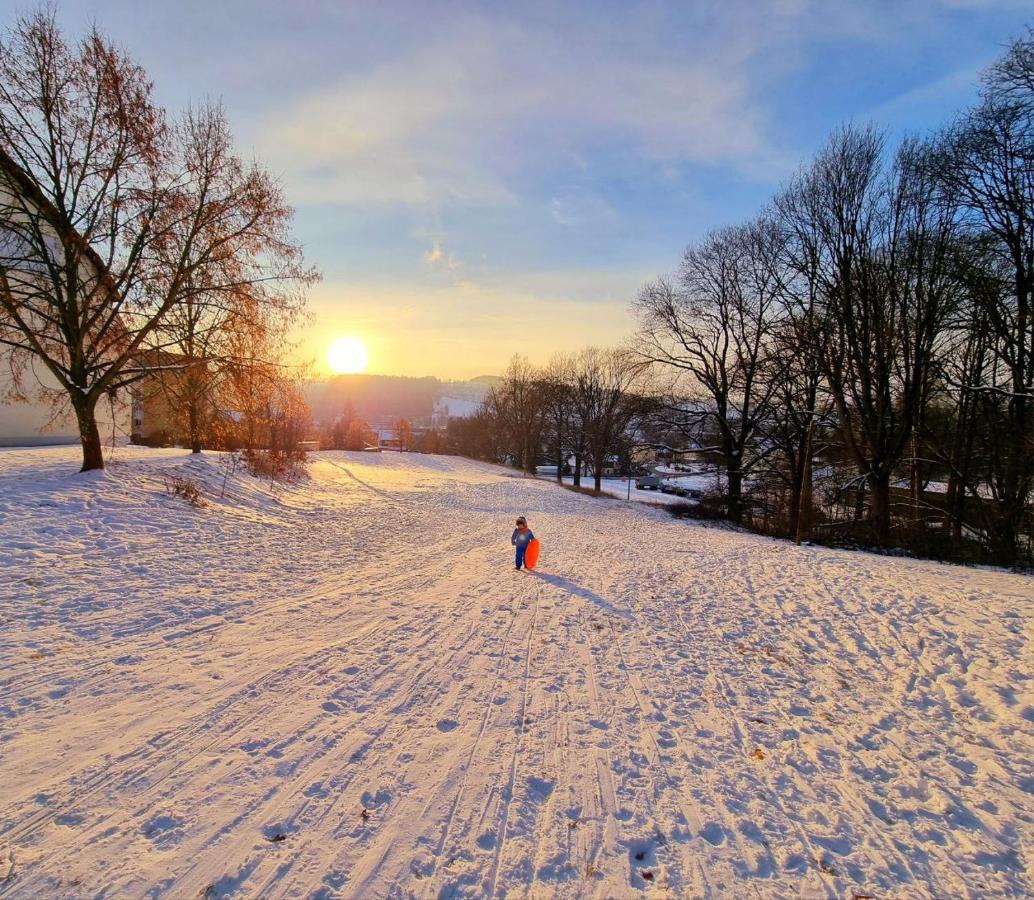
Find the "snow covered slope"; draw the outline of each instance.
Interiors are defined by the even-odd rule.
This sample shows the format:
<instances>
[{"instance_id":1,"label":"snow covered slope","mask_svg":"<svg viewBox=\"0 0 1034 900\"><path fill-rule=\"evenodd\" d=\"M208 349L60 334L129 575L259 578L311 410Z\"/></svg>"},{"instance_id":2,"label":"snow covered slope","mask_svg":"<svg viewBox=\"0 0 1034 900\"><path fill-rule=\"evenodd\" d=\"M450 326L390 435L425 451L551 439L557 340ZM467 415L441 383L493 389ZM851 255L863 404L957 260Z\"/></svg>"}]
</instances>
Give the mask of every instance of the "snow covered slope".
<instances>
[{"instance_id":1,"label":"snow covered slope","mask_svg":"<svg viewBox=\"0 0 1034 900\"><path fill-rule=\"evenodd\" d=\"M311 480L286 491L233 475L225 478L215 454L191 461L182 451L125 450L106 474L77 476L74 449L0 450L0 894L6 897L344 897L1021 896L1034 892L1034 689L1031 646L1033 580L1017 575L808 548L671 520L660 510L585 497L487 465L440 457L325 453L311 465ZM514 572L508 540L515 514L525 513L544 546L540 572ZM165 495L163 477L189 472L209 497L204 510Z\"/></svg>"}]
</instances>

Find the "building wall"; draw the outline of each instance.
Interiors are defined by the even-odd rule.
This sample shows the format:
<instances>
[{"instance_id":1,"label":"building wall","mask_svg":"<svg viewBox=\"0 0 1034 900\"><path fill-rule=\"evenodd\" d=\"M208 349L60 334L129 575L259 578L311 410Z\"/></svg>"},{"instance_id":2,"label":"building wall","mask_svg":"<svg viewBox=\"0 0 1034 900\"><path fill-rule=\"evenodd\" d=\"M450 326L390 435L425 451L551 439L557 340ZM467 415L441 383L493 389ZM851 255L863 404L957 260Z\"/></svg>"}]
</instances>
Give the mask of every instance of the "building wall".
<instances>
[{"instance_id":1,"label":"building wall","mask_svg":"<svg viewBox=\"0 0 1034 900\"><path fill-rule=\"evenodd\" d=\"M66 402L62 402L56 410L37 396L29 396L29 402L11 402L9 398L13 387L11 377L0 358L0 446L23 446L49 444L79 443L79 436L74 414ZM4 213L0 225L0 259L16 297L20 291L31 290L43 269L43 264L35 259L35 245L18 232L18 227L26 226L35 217L27 215L21 207L22 200L35 211L39 209L16 181L11 181L6 173L0 176L0 209ZM116 407L113 415L109 402L100 402L96 410L102 441L111 442L114 427L115 439L125 441L129 432L128 402ZM25 378L27 392L31 393L36 383L51 389L58 385L46 369L38 364ZM40 228L51 259L63 265L61 245L50 228L41 223ZM81 277L86 284L96 284L97 272L86 258L80 264Z\"/></svg>"},{"instance_id":2,"label":"building wall","mask_svg":"<svg viewBox=\"0 0 1034 900\"><path fill-rule=\"evenodd\" d=\"M158 444L163 443L175 444L182 438L179 420L170 404L168 396L157 379L148 377L137 383L132 389L132 414L131 433L134 442Z\"/></svg>"},{"instance_id":3,"label":"building wall","mask_svg":"<svg viewBox=\"0 0 1034 900\"><path fill-rule=\"evenodd\" d=\"M67 404L62 404L55 419L53 409L36 397L28 403L13 403L5 399L12 387L9 374L0 371L0 446L30 446L52 444L74 444L80 441L74 415ZM98 404L98 422L102 439L105 444L110 443L114 426L117 441L124 441L129 437L129 403L117 404L113 420L109 403L105 401Z\"/></svg>"}]
</instances>

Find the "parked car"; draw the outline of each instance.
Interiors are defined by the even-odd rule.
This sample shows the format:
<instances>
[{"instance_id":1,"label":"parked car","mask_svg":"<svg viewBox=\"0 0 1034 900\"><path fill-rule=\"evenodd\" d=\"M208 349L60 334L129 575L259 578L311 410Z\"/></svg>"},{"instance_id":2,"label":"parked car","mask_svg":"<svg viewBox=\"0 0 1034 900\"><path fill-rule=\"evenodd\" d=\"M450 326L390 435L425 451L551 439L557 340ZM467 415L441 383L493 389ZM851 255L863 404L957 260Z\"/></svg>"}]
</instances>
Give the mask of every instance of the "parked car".
<instances>
[{"instance_id":1,"label":"parked car","mask_svg":"<svg viewBox=\"0 0 1034 900\"><path fill-rule=\"evenodd\" d=\"M662 480L657 475L644 475L636 478L636 488L640 490L657 490L661 488L662 484Z\"/></svg>"},{"instance_id":2,"label":"parked car","mask_svg":"<svg viewBox=\"0 0 1034 900\"><path fill-rule=\"evenodd\" d=\"M669 482L666 482L662 484L660 489L662 493L669 494L675 494L677 490L675 485Z\"/></svg>"}]
</instances>

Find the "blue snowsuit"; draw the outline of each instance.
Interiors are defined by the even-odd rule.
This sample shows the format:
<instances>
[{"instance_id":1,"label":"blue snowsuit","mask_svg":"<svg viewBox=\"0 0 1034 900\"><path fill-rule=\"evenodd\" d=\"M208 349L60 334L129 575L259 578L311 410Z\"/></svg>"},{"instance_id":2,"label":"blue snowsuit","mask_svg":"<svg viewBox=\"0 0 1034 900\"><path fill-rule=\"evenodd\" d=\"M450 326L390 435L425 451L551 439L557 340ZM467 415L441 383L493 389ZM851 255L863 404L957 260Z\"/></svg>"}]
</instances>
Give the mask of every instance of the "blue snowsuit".
<instances>
[{"instance_id":1,"label":"blue snowsuit","mask_svg":"<svg viewBox=\"0 0 1034 900\"><path fill-rule=\"evenodd\" d=\"M522 532L520 528L515 528L511 538L511 543L515 546L516 550L515 564L518 569L523 568L526 550L528 545L535 535L526 527Z\"/></svg>"}]
</instances>

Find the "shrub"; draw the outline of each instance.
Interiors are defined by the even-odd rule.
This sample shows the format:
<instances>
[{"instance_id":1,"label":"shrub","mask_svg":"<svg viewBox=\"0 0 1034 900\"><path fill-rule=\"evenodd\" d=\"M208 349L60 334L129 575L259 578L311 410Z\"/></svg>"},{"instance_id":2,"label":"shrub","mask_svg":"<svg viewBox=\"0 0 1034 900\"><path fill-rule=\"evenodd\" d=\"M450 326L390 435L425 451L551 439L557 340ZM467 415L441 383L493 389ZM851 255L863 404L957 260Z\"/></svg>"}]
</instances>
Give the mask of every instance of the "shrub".
<instances>
[{"instance_id":1,"label":"shrub","mask_svg":"<svg viewBox=\"0 0 1034 900\"><path fill-rule=\"evenodd\" d=\"M242 452L242 458L245 466L249 473L258 478L267 478L271 481L296 482L305 475L306 452L300 449L282 450L256 450L250 449Z\"/></svg>"},{"instance_id":2,"label":"shrub","mask_svg":"<svg viewBox=\"0 0 1034 900\"><path fill-rule=\"evenodd\" d=\"M724 497L718 494L706 494L696 503L685 502L666 505L665 509L673 516L677 518L713 521L722 520L728 516Z\"/></svg>"},{"instance_id":3,"label":"shrub","mask_svg":"<svg viewBox=\"0 0 1034 900\"><path fill-rule=\"evenodd\" d=\"M199 485L192 479L177 475L165 475L165 482L166 491L171 496L183 499L195 508L204 508L207 504L202 495Z\"/></svg>"}]
</instances>

